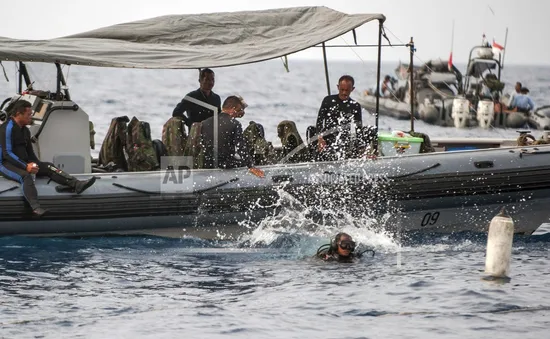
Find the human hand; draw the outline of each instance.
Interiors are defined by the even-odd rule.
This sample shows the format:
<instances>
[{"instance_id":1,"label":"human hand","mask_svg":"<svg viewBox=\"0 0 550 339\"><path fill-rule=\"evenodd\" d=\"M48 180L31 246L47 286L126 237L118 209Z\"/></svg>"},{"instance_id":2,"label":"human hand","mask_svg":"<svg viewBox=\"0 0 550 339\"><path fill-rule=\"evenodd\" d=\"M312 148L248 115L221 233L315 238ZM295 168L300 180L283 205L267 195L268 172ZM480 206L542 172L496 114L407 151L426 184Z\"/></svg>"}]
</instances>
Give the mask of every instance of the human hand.
<instances>
[{"instance_id":1,"label":"human hand","mask_svg":"<svg viewBox=\"0 0 550 339\"><path fill-rule=\"evenodd\" d=\"M26 171L32 174L34 174L38 173L39 169L38 165L36 163L32 162L28 163L27 162Z\"/></svg>"},{"instance_id":2,"label":"human hand","mask_svg":"<svg viewBox=\"0 0 550 339\"><path fill-rule=\"evenodd\" d=\"M265 174L263 170L259 168L257 168L251 167L253 168L249 168L249 172L256 176L260 178L265 178Z\"/></svg>"},{"instance_id":3,"label":"human hand","mask_svg":"<svg viewBox=\"0 0 550 339\"><path fill-rule=\"evenodd\" d=\"M318 139L318 144L317 146L318 152L322 152L326 147L326 142L322 136L319 136Z\"/></svg>"}]
</instances>

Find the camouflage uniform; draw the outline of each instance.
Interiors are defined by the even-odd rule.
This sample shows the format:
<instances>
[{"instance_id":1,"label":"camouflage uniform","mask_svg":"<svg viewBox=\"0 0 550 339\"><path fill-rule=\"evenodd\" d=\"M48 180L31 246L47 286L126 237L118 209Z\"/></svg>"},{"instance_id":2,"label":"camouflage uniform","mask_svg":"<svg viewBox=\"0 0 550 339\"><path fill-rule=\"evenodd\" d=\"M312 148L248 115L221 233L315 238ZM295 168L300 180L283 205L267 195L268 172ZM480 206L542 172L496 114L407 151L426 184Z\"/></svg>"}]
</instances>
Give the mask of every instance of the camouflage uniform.
<instances>
[{"instance_id":1,"label":"camouflage uniform","mask_svg":"<svg viewBox=\"0 0 550 339\"><path fill-rule=\"evenodd\" d=\"M128 125L127 151L128 155L128 171L151 171L159 168L159 164L156 151L153 146L150 134L150 128L148 123L140 121L134 116Z\"/></svg>"},{"instance_id":2,"label":"camouflage uniform","mask_svg":"<svg viewBox=\"0 0 550 339\"><path fill-rule=\"evenodd\" d=\"M98 163L104 166L112 162L114 163L116 168L126 171L128 170L126 149L127 129L127 124L130 119L126 116L120 116L112 119L110 126L100 149Z\"/></svg>"},{"instance_id":3,"label":"camouflage uniform","mask_svg":"<svg viewBox=\"0 0 550 339\"><path fill-rule=\"evenodd\" d=\"M171 118L164 124L162 134L162 141L166 147L169 156L183 156L187 141L188 138L185 129L185 123L183 117L177 116Z\"/></svg>"}]
</instances>

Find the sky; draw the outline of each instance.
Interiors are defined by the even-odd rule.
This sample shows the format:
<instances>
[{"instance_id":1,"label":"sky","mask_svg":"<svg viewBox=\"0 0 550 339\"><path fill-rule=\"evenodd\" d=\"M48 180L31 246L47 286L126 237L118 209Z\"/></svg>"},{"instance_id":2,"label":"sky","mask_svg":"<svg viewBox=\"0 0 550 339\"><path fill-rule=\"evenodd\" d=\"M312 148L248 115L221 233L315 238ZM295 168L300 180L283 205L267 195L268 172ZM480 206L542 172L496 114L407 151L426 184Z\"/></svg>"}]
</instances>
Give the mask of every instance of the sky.
<instances>
[{"instance_id":1,"label":"sky","mask_svg":"<svg viewBox=\"0 0 550 339\"><path fill-rule=\"evenodd\" d=\"M550 31L550 21L548 17L550 1L544 0L415 0L380 0L376 1L354 0L313 1L293 0L224 0L197 1L191 0L69 0L48 0L2 0L2 19L0 23L0 36L12 38L33 39L47 39L69 35L115 24L171 14L187 14L237 11L300 6L324 6L346 13L383 13L386 17L385 26L388 38L395 44L408 42L413 36L416 47L416 63L435 58L441 58L447 60L452 49L454 63L466 63L471 47L480 44L484 32L490 41L494 39L501 44L505 43L506 27L508 31L505 64L522 65L550 65L550 48L547 35ZM376 49L353 48L333 48L327 52L329 60L376 61ZM368 44L377 43L377 23L368 23L357 29L358 43ZM408 61L408 50L404 47L383 48L382 61ZM303 59L322 59L322 50L314 48L288 57ZM353 44L353 37L349 34L334 40L333 44ZM454 40L452 34L454 21Z\"/></svg>"}]
</instances>

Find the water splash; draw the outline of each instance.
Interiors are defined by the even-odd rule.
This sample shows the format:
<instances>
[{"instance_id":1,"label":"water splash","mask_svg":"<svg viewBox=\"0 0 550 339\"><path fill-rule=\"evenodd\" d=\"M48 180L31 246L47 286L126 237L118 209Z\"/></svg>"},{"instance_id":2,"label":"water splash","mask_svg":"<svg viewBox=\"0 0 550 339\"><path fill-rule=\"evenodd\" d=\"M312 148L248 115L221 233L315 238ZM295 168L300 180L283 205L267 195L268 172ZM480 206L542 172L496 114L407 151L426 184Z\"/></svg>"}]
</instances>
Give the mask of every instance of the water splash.
<instances>
[{"instance_id":1,"label":"water splash","mask_svg":"<svg viewBox=\"0 0 550 339\"><path fill-rule=\"evenodd\" d=\"M239 246L297 249L313 253L320 245L328 243L333 236L340 232L345 232L351 235L358 244L375 249L378 252L393 252L398 251L399 245L392 235L386 232L379 224L385 222L389 215L376 219L367 215L358 216L343 209L339 209L316 206L307 206L281 187L278 191L279 198L276 204L278 208L277 212L256 223L249 220L243 222L243 226L253 230L248 234L243 234L239 240Z\"/></svg>"}]
</instances>

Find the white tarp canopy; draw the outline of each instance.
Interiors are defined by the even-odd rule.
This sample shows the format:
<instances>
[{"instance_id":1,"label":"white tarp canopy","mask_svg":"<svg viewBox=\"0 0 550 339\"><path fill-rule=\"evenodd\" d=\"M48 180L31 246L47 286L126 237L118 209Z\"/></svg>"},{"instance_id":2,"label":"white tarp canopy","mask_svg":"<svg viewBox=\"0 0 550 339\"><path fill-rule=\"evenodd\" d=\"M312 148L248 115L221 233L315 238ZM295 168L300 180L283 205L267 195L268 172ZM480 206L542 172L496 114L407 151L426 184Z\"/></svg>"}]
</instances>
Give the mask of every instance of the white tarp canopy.
<instances>
[{"instance_id":1,"label":"white tarp canopy","mask_svg":"<svg viewBox=\"0 0 550 339\"><path fill-rule=\"evenodd\" d=\"M0 37L0 61L41 62L106 67L177 69L229 66L257 62L279 57L300 51L340 36L372 20L386 20L383 14L345 14L326 7L297 7L290 8L250 11L186 15L170 15L115 25L79 34L47 40L23 40Z\"/></svg>"}]
</instances>

